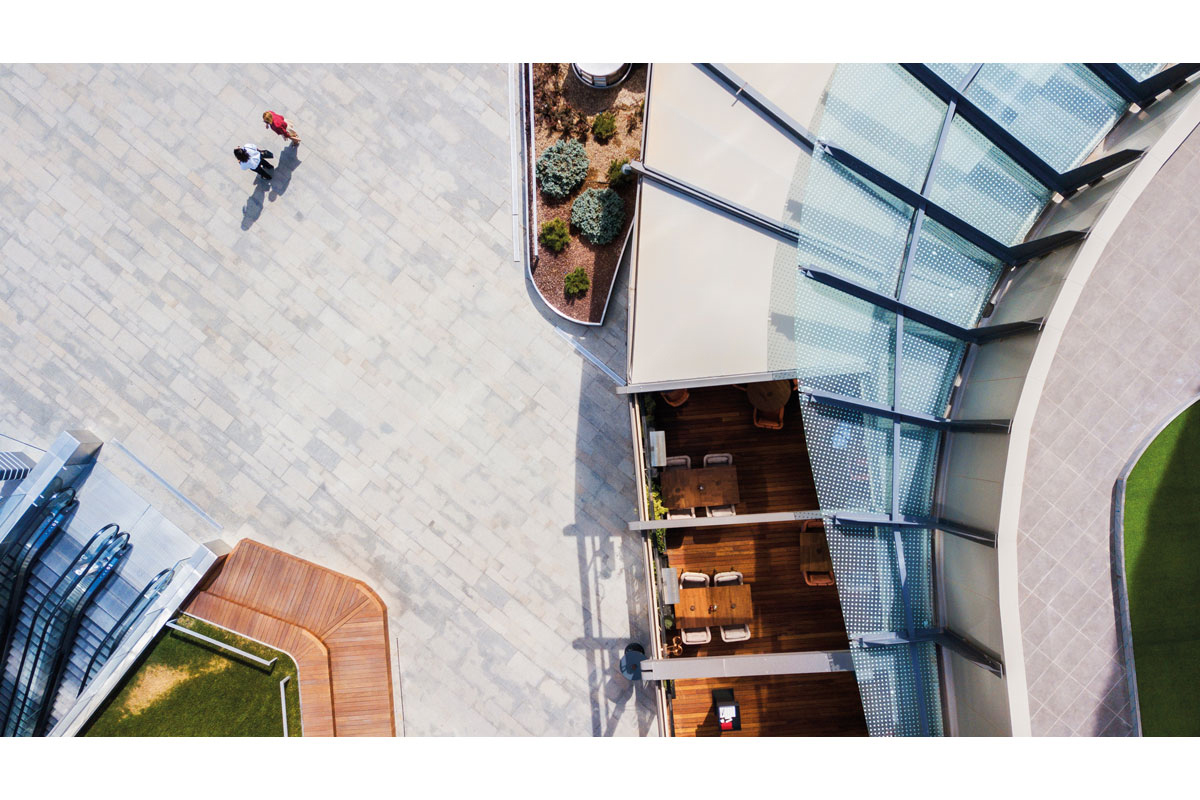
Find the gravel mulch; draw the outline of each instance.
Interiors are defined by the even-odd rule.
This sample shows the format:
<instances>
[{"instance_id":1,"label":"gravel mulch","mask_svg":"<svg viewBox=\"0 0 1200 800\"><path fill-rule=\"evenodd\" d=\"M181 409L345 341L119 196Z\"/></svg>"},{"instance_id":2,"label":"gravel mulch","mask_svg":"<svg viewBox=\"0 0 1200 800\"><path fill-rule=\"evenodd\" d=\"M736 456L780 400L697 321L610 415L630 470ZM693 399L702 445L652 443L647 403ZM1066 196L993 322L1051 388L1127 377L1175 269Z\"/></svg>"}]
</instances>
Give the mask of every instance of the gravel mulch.
<instances>
[{"instance_id":1,"label":"gravel mulch","mask_svg":"<svg viewBox=\"0 0 1200 800\"><path fill-rule=\"evenodd\" d=\"M590 164L587 177L581 186L563 201L550 201L534 188L538 228L550 219L561 218L569 224L572 203L577 196L588 188L608 188L607 173L612 160L639 159L642 136L642 113L646 92L646 64L636 65L628 79L614 89L596 90L583 85L570 71L569 64L533 65L535 91L549 81L559 87L567 105L588 116L589 130L583 140ZM566 316L580 321L599 322L615 275L625 238L632 224L636 194L636 180L616 190L625 202L626 221L620 235L608 244L597 246L587 242L573 227L571 242L562 253L556 254L539 244L539 258L532 271L535 284L549 303ZM546 149L565 135L551 127L534 112L534 162ZM617 133L606 143L597 142L590 131L590 122L602 111L612 111L616 116ZM582 266L590 279L590 288L581 298L567 298L563 287L564 276Z\"/></svg>"}]
</instances>

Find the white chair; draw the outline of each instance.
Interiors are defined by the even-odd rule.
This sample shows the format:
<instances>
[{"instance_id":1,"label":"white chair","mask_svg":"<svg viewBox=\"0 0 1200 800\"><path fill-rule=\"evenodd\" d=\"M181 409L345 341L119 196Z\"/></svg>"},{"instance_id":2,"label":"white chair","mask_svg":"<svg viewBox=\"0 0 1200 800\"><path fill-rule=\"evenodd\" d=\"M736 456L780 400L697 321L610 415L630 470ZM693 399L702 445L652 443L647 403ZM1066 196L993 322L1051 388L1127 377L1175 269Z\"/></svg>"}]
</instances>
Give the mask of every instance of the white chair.
<instances>
[{"instance_id":1,"label":"white chair","mask_svg":"<svg viewBox=\"0 0 1200 800\"><path fill-rule=\"evenodd\" d=\"M689 572L684 572L680 574L679 581L681 589L694 588L704 588L710 586L710 577L707 573Z\"/></svg>"},{"instance_id":2,"label":"white chair","mask_svg":"<svg viewBox=\"0 0 1200 800\"><path fill-rule=\"evenodd\" d=\"M685 509L668 509L666 519L671 519L696 518L696 512L695 508L689 508Z\"/></svg>"},{"instance_id":3,"label":"white chair","mask_svg":"<svg viewBox=\"0 0 1200 800\"><path fill-rule=\"evenodd\" d=\"M705 455L703 459L703 467L733 465L733 455L726 453L711 453Z\"/></svg>"},{"instance_id":4,"label":"white chair","mask_svg":"<svg viewBox=\"0 0 1200 800\"><path fill-rule=\"evenodd\" d=\"M739 642L747 640L751 638L751 633L749 625L735 625L731 626L720 626L720 633L722 641L728 643Z\"/></svg>"},{"instance_id":5,"label":"white chair","mask_svg":"<svg viewBox=\"0 0 1200 800\"><path fill-rule=\"evenodd\" d=\"M729 571L716 574L713 579L713 586L734 585L741 585L744 581L743 573L736 571Z\"/></svg>"},{"instance_id":6,"label":"white chair","mask_svg":"<svg viewBox=\"0 0 1200 800\"><path fill-rule=\"evenodd\" d=\"M691 468L691 460L689 455L677 455L675 456L668 456L665 460L665 468Z\"/></svg>"},{"instance_id":7,"label":"white chair","mask_svg":"<svg viewBox=\"0 0 1200 800\"><path fill-rule=\"evenodd\" d=\"M686 645L699 645L708 644L712 639L710 628L706 628L685 629L681 629L682 643Z\"/></svg>"}]
</instances>

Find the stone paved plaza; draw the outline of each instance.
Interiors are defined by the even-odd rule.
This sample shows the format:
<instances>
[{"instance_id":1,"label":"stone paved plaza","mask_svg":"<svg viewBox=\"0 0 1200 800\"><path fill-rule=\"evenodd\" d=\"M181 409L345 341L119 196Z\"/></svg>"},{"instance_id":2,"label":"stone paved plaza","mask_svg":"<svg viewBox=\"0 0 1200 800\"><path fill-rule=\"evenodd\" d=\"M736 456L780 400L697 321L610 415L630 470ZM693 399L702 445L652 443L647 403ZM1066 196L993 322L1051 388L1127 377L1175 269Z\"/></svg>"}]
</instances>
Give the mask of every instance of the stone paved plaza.
<instances>
[{"instance_id":1,"label":"stone paved plaza","mask_svg":"<svg viewBox=\"0 0 1200 800\"><path fill-rule=\"evenodd\" d=\"M645 580L639 539L624 529L635 508L628 412L607 376L581 359L528 289L521 264L513 260L508 75L506 66L255 67L0 67L0 393L0 433L44 446L61 430L81 427L122 442L222 524L227 542L248 536L366 580L387 602L394 645L397 727L407 734L645 735L657 732L652 694L623 680L614 665L626 641L646 638ZM625 311L618 306L588 345L623 375ZM277 152L278 173L269 186L239 168L231 149L248 141ZM267 108L286 114L304 139L293 152L260 121Z\"/></svg>"}]
</instances>

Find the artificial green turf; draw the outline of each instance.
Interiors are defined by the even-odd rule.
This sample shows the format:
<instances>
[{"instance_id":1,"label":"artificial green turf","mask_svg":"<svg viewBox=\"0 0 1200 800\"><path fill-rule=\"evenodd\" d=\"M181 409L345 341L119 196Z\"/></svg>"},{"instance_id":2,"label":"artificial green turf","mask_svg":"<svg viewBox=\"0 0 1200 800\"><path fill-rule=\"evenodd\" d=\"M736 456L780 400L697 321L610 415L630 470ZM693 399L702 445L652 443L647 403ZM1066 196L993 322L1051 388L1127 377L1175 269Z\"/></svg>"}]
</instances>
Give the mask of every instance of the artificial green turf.
<instances>
[{"instance_id":1,"label":"artificial green turf","mask_svg":"<svg viewBox=\"0 0 1200 800\"><path fill-rule=\"evenodd\" d=\"M301 735L297 670L293 661L285 654L203 622L182 615L177 623L204 635L265 659L278 658L271 670L170 629L164 629L137 666L126 677L84 731L84 736L281 736L283 732L279 685L284 676L292 676L286 688L290 736ZM143 676L163 675L163 668L192 676L178 682L138 713L131 713L128 701L147 694Z\"/></svg>"},{"instance_id":2,"label":"artificial green turf","mask_svg":"<svg viewBox=\"0 0 1200 800\"><path fill-rule=\"evenodd\" d=\"M1173 421L1147 449L1127 479L1124 518L1124 550L1138 692L1145 735L1200 736L1200 404L1195 404Z\"/></svg>"}]
</instances>

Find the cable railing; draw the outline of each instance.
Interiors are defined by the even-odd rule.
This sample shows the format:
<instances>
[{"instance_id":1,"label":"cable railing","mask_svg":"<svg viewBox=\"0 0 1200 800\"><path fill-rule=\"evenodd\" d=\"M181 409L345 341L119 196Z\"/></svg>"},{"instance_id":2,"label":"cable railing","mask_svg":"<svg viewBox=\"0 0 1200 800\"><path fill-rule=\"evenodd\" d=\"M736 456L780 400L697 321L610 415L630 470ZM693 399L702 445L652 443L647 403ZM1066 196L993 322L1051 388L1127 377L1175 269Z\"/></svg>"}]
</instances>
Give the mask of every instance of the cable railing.
<instances>
[{"instance_id":1,"label":"cable railing","mask_svg":"<svg viewBox=\"0 0 1200 800\"><path fill-rule=\"evenodd\" d=\"M2 734L6 736L34 736L47 724L53 695L81 617L88 603L106 582L129 548L129 535L113 523L100 529L88 542L38 605L29 620L29 630L15 674L11 699L4 713Z\"/></svg>"}]
</instances>

